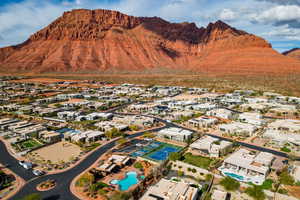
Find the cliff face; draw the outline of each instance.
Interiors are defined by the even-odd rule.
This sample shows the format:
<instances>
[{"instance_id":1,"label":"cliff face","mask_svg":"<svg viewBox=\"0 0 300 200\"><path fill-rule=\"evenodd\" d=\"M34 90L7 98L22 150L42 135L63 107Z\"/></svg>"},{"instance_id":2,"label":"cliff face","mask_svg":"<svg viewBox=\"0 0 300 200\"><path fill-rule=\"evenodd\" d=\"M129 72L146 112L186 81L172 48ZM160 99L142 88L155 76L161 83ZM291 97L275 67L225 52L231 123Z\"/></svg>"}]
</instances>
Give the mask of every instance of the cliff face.
<instances>
[{"instance_id":1,"label":"cliff face","mask_svg":"<svg viewBox=\"0 0 300 200\"><path fill-rule=\"evenodd\" d=\"M0 49L0 65L12 71L51 72L74 72L110 70L114 71L123 70L129 71L163 67L173 69L186 69L202 72L225 73L233 73L290 72L299 71L300 62L286 57L274 51L269 43L259 37L231 27L221 21L211 23L205 28L199 28L193 23L170 23L158 17L135 17L126 15L116 11L104 10L89 10L81 9L67 12L43 29L32 35L27 41L17 46Z\"/></svg>"},{"instance_id":2,"label":"cliff face","mask_svg":"<svg viewBox=\"0 0 300 200\"><path fill-rule=\"evenodd\" d=\"M283 55L294 58L298 60L300 60L300 48L295 48L293 49L292 49L288 51L282 53Z\"/></svg>"}]
</instances>

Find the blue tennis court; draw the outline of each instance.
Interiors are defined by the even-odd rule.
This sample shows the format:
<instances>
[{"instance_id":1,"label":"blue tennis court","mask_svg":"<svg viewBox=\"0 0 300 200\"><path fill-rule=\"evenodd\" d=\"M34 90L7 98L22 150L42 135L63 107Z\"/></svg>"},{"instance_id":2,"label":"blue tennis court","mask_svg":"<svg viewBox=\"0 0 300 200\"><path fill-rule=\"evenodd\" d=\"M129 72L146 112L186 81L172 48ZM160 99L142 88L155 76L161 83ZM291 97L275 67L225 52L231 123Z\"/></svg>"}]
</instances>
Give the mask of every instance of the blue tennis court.
<instances>
[{"instance_id":1,"label":"blue tennis court","mask_svg":"<svg viewBox=\"0 0 300 200\"><path fill-rule=\"evenodd\" d=\"M164 147L146 156L147 157L154 160L159 161L161 161L166 160L171 152L177 152L181 149L179 148L169 146L165 146L167 147Z\"/></svg>"}]
</instances>

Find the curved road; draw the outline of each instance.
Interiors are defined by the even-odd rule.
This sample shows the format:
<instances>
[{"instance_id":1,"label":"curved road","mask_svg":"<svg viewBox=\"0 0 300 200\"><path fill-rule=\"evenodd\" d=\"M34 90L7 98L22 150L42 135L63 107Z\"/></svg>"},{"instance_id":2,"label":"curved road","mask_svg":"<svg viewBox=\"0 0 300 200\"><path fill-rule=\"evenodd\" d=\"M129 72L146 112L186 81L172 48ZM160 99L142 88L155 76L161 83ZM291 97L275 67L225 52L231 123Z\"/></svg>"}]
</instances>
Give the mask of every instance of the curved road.
<instances>
[{"instance_id":1,"label":"curved road","mask_svg":"<svg viewBox=\"0 0 300 200\"><path fill-rule=\"evenodd\" d=\"M24 187L14 196L10 199L20 199L25 196L32 193L38 192L36 189L36 185L44 181L49 179L53 179L57 180L57 185L54 189L47 191L39 192L44 200L56 200L60 199L63 200L67 200L78 199L71 193L70 188L71 183L74 178L88 168L103 154L116 145L116 141L113 141L102 146L96 150L78 164L72 168L62 173L45 175L40 177L36 177L33 175L31 170L25 170L19 165L17 160L8 153L5 146L1 140L0 142L0 149L1 155L0 162L4 164L9 164L8 168L27 181ZM143 131L127 136L128 140L142 135L147 131ZM158 131L166 126L155 129L152 129L151 132Z\"/></svg>"},{"instance_id":2,"label":"curved road","mask_svg":"<svg viewBox=\"0 0 300 200\"><path fill-rule=\"evenodd\" d=\"M103 154L109 150L116 146L116 142L114 141L100 147L88 156L78 164L72 168L62 173L45 175L40 177L37 177L33 175L31 170L26 170L21 167L16 159L9 154L5 146L1 140L0 143L0 150L1 154L0 159L0 163L4 164L8 164L8 168L27 181L24 187L14 196L10 199L20 199L28 194L38 192L36 189L36 185L44 181L49 179L53 179L57 180L57 185L53 190L43 192L39 192L42 196L44 200L69 200L78 199L71 193L70 188L71 183L74 178L88 168ZM142 131L126 137L126 138L131 139L142 135L146 132L155 132L168 127L181 127L171 122L152 116L147 117L154 117L156 120L165 124L165 126L147 131ZM244 146L261 151L266 151L280 156L287 157L287 155L282 152L280 152L262 147L248 144L248 143L239 142L240 145ZM222 139L228 140L227 138L219 137ZM190 130L194 132L195 131L187 128L186 129ZM218 137L214 135L210 136Z\"/></svg>"}]
</instances>

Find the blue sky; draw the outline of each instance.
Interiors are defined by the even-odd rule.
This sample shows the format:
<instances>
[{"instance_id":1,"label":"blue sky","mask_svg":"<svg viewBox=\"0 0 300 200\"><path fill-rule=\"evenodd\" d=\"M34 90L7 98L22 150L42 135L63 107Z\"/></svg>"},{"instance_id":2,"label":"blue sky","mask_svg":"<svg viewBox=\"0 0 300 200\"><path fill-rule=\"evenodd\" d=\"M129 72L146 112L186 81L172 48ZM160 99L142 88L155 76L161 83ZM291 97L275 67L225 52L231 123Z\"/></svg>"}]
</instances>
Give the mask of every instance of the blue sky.
<instances>
[{"instance_id":1,"label":"blue sky","mask_svg":"<svg viewBox=\"0 0 300 200\"><path fill-rule=\"evenodd\" d=\"M158 16L172 22L184 22L182 21L194 22L199 26L205 26L209 23L220 19L232 26L260 36L269 41L275 49L281 52L296 47L300 47L300 0L0 0L0 47L12 45L20 43L27 39L30 35L47 25L62 14L65 11L80 8L96 9L99 8L117 10L130 15L139 16Z\"/></svg>"}]
</instances>

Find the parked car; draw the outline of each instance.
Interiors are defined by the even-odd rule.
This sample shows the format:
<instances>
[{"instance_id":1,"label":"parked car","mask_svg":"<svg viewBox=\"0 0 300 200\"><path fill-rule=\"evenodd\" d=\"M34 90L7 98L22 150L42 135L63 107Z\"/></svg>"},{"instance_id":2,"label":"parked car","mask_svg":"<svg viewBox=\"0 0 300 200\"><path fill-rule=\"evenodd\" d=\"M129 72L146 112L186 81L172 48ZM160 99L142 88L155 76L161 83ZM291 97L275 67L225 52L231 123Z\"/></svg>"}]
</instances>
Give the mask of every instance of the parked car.
<instances>
[{"instance_id":1,"label":"parked car","mask_svg":"<svg viewBox=\"0 0 300 200\"><path fill-rule=\"evenodd\" d=\"M41 176L45 174L45 172L41 170L35 169L31 171L33 172L33 174L37 176Z\"/></svg>"},{"instance_id":2,"label":"parked car","mask_svg":"<svg viewBox=\"0 0 300 200\"><path fill-rule=\"evenodd\" d=\"M24 161L19 161L19 163L23 168L27 169L27 170L32 168L32 163Z\"/></svg>"}]
</instances>

